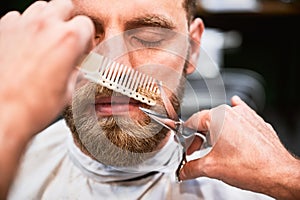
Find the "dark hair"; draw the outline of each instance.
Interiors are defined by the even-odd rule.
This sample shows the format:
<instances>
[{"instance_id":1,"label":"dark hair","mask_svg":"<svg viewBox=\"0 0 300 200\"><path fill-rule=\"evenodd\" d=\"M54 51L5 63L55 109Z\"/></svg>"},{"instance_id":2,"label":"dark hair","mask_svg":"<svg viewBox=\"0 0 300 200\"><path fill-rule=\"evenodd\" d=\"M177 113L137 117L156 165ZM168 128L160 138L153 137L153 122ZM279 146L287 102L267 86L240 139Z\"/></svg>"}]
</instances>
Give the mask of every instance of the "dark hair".
<instances>
[{"instance_id":1,"label":"dark hair","mask_svg":"<svg viewBox=\"0 0 300 200\"><path fill-rule=\"evenodd\" d=\"M185 9L187 13L187 18L189 22L194 19L195 15L196 1L197 0L184 0L183 5L183 6Z\"/></svg>"}]
</instances>

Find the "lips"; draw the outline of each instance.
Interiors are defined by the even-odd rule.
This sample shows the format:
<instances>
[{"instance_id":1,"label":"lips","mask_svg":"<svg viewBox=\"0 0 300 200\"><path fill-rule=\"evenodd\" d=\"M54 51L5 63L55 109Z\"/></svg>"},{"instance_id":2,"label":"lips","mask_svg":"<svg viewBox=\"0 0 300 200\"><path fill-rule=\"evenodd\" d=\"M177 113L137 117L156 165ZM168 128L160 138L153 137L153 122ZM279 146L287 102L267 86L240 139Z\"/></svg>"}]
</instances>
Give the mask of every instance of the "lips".
<instances>
[{"instance_id":1,"label":"lips","mask_svg":"<svg viewBox=\"0 0 300 200\"><path fill-rule=\"evenodd\" d=\"M127 115L132 112L139 112L139 107L141 103L135 100L125 96L112 96L108 97L99 97L95 99L95 109L98 116L103 116L122 115Z\"/></svg>"}]
</instances>

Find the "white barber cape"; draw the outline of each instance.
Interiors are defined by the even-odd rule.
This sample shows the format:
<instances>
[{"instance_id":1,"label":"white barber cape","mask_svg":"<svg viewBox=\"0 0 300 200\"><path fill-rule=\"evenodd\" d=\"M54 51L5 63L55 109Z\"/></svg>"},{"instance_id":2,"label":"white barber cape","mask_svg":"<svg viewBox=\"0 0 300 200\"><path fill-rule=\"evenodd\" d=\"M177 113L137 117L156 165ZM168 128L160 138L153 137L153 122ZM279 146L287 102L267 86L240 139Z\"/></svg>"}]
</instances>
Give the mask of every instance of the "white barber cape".
<instances>
[{"instance_id":1,"label":"white barber cape","mask_svg":"<svg viewBox=\"0 0 300 200\"><path fill-rule=\"evenodd\" d=\"M128 200L141 199L153 200L178 199L213 199L220 200L224 199L237 200L246 200L273 199L265 195L243 190L227 185L221 181L205 178L200 178L193 180L181 182L180 184L175 181L175 170L178 164L178 155L180 151L179 147L172 137L164 148L142 166L140 166L135 169L117 169L105 166L82 153L74 143L69 129L64 120L60 120L36 136L28 147L19 170L16 178L10 190L8 200L49 200L68 199L72 200L79 199L87 200L94 199L120 200L124 199ZM162 167L151 170L151 166L156 165L163 161Z\"/></svg>"}]
</instances>

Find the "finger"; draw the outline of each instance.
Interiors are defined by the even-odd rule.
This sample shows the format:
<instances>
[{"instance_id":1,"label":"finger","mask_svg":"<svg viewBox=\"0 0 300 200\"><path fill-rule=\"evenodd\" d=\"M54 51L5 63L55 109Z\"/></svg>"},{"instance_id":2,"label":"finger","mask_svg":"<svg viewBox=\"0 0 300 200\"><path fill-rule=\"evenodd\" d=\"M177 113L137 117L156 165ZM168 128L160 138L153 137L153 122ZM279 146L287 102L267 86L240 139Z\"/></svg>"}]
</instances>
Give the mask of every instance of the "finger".
<instances>
[{"instance_id":1,"label":"finger","mask_svg":"<svg viewBox=\"0 0 300 200\"><path fill-rule=\"evenodd\" d=\"M205 168L205 157L202 158L190 161L184 165L182 169L180 170L179 177L180 180L185 180L197 178L202 176L206 176L208 175L204 172Z\"/></svg>"},{"instance_id":2,"label":"finger","mask_svg":"<svg viewBox=\"0 0 300 200\"><path fill-rule=\"evenodd\" d=\"M90 18L86 17L87 16L78 15L67 22L69 27L70 28L75 31L79 33L80 39L79 37L79 41L76 41L82 50L81 54L87 54L92 49L93 45L93 40L95 32L94 24L93 23Z\"/></svg>"},{"instance_id":3,"label":"finger","mask_svg":"<svg viewBox=\"0 0 300 200\"><path fill-rule=\"evenodd\" d=\"M208 110L205 110L198 112L192 115L184 124L185 125L188 127L195 129L199 131L201 131L205 132L209 130L210 118L210 111Z\"/></svg>"},{"instance_id":4,"label":"finger","mask_svg":"<svg viewBox=\"0 0 300 200\"><path fill-rule=\"evenodd\" d=\"M20 13L17 11L12 11L10 12L9 12L1 18L1 25L7 24L11 25L10 24L16 23L14 22L20 18Z\"/></svg>"},{"instance_id":5,"label":"finger","mask_svg":"<svg viewBox=\"0 0 300 200\"><path fill-rule=\"evenodd\" d=\"M242 107L246 112L246 110L252 113L252 115L256 115L256 112L244 102L241 98L237 96L233 96L231 99L231 102L233 107L238 107L238 106Z\"/></svg>"},{"instance_id":6,"label":"finger","mask_svg":"<svg viewBox=\"0 0 300 200\"><path fill-rule=\"evenodd\" d=\"M200 150L201 146L202 146L203 140L199 137L195 136L195 137L192 143L187 150L187 154L190 155L196 151Z\"/></svg>"},{"instance_id":7,"label":"finger","mask_svg":"<svg viewBox=\"0 0 300 200\"><path fill-rule=\"evenodd\" d=\"M66 98L64 103L67 104L65 103L71 102L72 95L75 89L76 83L79 73L80 72L76 69L74 69L71 74L69 78L68 84L67 85Z\"/></svg>"},{"instance_id":8,"label":"finger","mask_svg":"<svg viewBox=\"0 0 300 200\"><path fill-rule=\"evenodd\" d=\"M239 96L236 95L232 97L231 100L232 105L235 106L245 104L241 99Z\"/></svg>"},{"instance_id":9,"label":"finger","mask_svg":"<svg viewBox=\"0 0 300 200\"><path fill-rule=\"evenodd\" d=\"M258 128L262 130L267 127L268 128L269 128L264 120L250 107L243 101L237 96L233 96L231 100L233 107L234 105L233 110L248 121L253 126Z\"/></svg>"},{"instance_id":10,"label":"finger","mask_svg":"<svg viewBox=\"0 0 300 200\"><path fill-rule=\"evenodd\" d=\"M251 108L243 101L237 96L233 96L231 99L232 107L233 105L233 110L237 111L238 113L239 114L243 116L244 117L249 119L254 117L256 114L256 112Z\"/></svg>"},{"instance_id":11,"label":"finger","mask_svg":"<svg viewBox=\"0 0 300 200\"><path fill-rule=\"evenodd\" d=\"M70 51L71 48L73 52L74 53L71 53L65 54L65 61L67 66L70 66L69 70L73 70L82 60L82 57L86 54L88 54L91 49L93 44L92 40L94 35L94 26L90 19L88 17L84 16L77 16L68 21L69 22L64 22L65 24L64 28L67 34L63 37L63 44L59 50L57 50L57 53L62 52Z\"/></svg>"},{"instance_id":12,"label":"finger","mask_svg":"<svg viewBox=\"0 0 300 200\"><path fill-rule=\"evenodd\" d=\"M26 17L25 18L33 16L35 18L41 14L44 11L45 7L49 4L45 1L37 1L31 5L23 12L22 16Z\"/></svg>"},{"instance_id":13,"label":"finger","mask_svg":"<svg viewBox=\"0 0 300 200\"><path fill-rule=\"evenodd\" d=\"M49 6L47 6L47 8L46 12L52 16L57 17L60 19L67 20L69 20L71 17L73 13L72 14L73 8L74 8L71 0L53 0L49 2Z\"/></svg>"}]
</instances>

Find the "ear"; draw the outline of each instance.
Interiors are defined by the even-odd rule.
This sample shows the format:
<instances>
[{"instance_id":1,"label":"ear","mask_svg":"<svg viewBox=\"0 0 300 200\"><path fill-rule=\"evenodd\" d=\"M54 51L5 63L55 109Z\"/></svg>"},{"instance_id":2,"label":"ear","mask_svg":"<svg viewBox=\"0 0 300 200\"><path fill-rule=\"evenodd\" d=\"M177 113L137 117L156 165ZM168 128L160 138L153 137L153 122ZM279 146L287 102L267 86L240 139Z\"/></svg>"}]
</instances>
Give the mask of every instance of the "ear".
<instances>
[{"instance_id":1,"label":"ear","mask_svg":"<svg viewBox=\"0 0 300 200\"><path fill-rule=\"evenodd\" d=\"M202 34L204 30L204 25L203 21L199 18L195 18L191 23L189 29L190 45L191 45L189 61L188 65L186 69L187 74L191 74L195 70L200 51L200 43Z\"/></svg>"}]
</instances>

